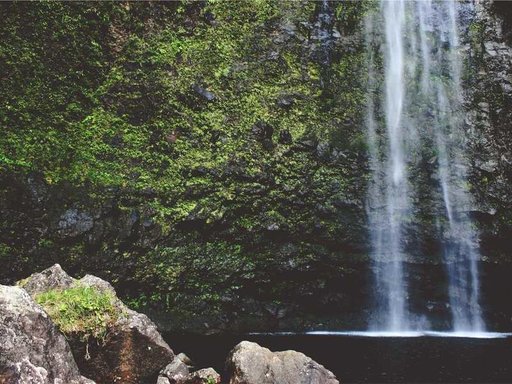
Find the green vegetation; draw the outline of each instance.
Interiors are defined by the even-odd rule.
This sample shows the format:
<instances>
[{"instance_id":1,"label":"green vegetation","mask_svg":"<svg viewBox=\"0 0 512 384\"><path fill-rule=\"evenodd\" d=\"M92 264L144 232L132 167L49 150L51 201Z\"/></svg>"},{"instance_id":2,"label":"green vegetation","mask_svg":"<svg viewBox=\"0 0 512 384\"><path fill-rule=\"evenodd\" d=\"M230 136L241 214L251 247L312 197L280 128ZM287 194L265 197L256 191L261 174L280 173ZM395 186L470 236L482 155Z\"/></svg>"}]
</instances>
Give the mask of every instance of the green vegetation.
<instances>
[{"instance_id":1,"label":"green vegetation","mask_svg":"<svg viewBox=\"0 0 512 384\"><path fill-rule=\"evenodd\" d=\"M101 291L95 288L78 284L68 289L55 289L36 295L35 299L45 310L63 333L67 336L78 336L81 340L86 341L91 338L101 341L106 338L109 327L113 325L119 318L119 310L114 305L114 296L107 292Z\"/></svg>"},{"instance_id":2,"label":"green vegetation","mask_svg":"<svg viewBox=\"0 0 512 384\"><path fill-rule=\"evenodd\" d=\"M333 63L327 84L322 90L319 64L302 58L304 45L292 37L286 44L276 44L271 38L287 20L307 20L314 11L314 3L296 4L254 0L240 2L210 1L203 7L194 3L150 5L140 4L78 4L47 2L36 4L2 4L6 20L1 32L0 61L5 74L0 89L0 117L4 130L0 143L1 163L4 168L17 168L42 172L50 184L65 179L77 184L92 183L98 186L129 186L139 189L151 187L162 193L172 192L176 199L191 185L215 183L207 178L189 180L187 173L200 166L210 169L225 167L235 153L250 151L245 169L252 174L259 173L260 155L269 160L280 156L286 148L276 148L270 152L248 147L251 126L263 120L275 128L272 139L287 130L295 140L307 135L325 140L338 137L343 147L350 146L350 134L339 126L339 122L356 117L364 96L355 82L363 58L362 54L346 54L342 61ZM192 210L190 202L179 202L165 213L179 219ZM281 95L292 95L293 106L286 112L275 103ZM209 102L197 92L198 87L213 92L215 99ZM340 5L340 15L348 8L350 19L355 19L354 6ZM186 28L187 21L194 17L194 28ZM149 21L156 24L152 29L144 24Z\"/></svg>"},{"instance_id":3,"label":"green vegetation","mask_svg":"<svg viewBox=\"0 0 512 384\"><path fill-rule=\"evenodd\" d=\"M357 39L367 2L338 2L333 10L338 37L325 43L317 39L319 2L261 0L201 2L21 2L0 4L3 20L0 31L0 200L6 208L0 226L0 241L10 248L6 279L21 277L59 261L68 270L98 273L115 284L124 283L121 293L137 306L153 303L160 307L217 313L232 309L235 298L249 297L280 302L291 301L300 287L320 285L303 277L292 283L282 283L288 267L326 279L339 273L344 260L364 257L365 253L356 244L364 244L362 196L366 181L364 134L361 128L365 99L365 50L361 39ZM93 230L73 237L56 228L63 213L71 207L95 217ZM14 188L27 184L27 177L43 181L42 193L28 185L21 209L13 197L22 195Z\"/></svg>"}]
</instances>

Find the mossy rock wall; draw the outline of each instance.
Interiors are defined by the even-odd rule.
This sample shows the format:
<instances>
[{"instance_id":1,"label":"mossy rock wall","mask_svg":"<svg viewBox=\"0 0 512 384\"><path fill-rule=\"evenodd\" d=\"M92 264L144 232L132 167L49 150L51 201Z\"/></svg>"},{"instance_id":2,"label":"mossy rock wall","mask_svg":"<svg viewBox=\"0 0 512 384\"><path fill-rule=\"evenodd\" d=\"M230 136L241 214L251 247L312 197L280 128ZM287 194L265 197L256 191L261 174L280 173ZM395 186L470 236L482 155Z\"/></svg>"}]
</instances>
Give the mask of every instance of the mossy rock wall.
<instances>
[{"instance_id":1,"label":"mossy rock wall","mask_svg":"<svg viewBox=\"0 0 512 384\"><path fill-rule=\"evenodd\" d=\"M11 282L58 262L72 274L92 273L110 281L131 305L151 312L171 329L299 329L335 323L338 328L366 322L371 277L365 198L369 174L364 122L367 75L363 17L375 1L212 1L170 2L50 2L1 4L0 49L0 216L0 282ZM475 215L483 232L483 254L488 262L510 263L506 243L512 220L506 197L510 195L507 163L503 159L496 171L485 173L473 163L472 180L479 207ZM482 91L471 96L470 109L489 98L490 110L499 110L485 127L472 122L482 133L474 138L475 160L484 136L493 143L482 161L496 156L500 143L510 139L507 120L510 97L491 87L479 87ZM475 23L471 50L475 52L471 71L488 65L490 72L501 73L479 49L500 36L477 34L481 26ZM483 24L499 20L490 8L479 15ZM490 199L482 184L501 193ZM496 249L493 239L505 241ZM411 272L430 285L427 277Z\"/></svg>"},{"instance_id":2,"label":"mossy rock wall","mask_svg":"<svg viewBox=\"0 0 512 384\"><path fill-rule=\"evenodd\" d=\"M4 18L0 56L2 75L0 118L5 131L0 140L0 184L2 281L11 281L59 261L71 273L95 273L113 282L134 306L173 310L185 323L200 311L215 324L225 314L245 308L257 318L281 318L280 308L300 307L304 301L315 308L318 295L325 296L351 269L349 263L367 260L364 205L364 192L367 179L365 141L361 122L364 116L365 51L360 29L366 3L329 2L325 8L319 2L236 1L145 3L5 3L0 6Z\"/></svg>"}]
</instances>

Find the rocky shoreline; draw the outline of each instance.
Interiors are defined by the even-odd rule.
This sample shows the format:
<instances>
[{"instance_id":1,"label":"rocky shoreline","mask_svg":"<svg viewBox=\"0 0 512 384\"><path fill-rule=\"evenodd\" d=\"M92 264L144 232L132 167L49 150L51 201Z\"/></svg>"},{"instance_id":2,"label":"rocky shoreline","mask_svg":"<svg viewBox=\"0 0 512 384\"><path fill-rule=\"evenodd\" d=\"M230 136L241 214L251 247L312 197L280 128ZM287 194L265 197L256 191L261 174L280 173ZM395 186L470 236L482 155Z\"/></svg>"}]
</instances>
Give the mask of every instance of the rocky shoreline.
<instances>
[{"instance_id":1,"label":"rocky shoreline","mask_svg":"<svg viewBox=\"0 0 512 384\"><path fill-rule=\"evenodd\" d=\"M194 368L192 361L183 353L176 355L158 332L156 325L145 315L131 310L117 298L114 288L107 282L95 276L87 275L79 279L72 278L57 263L42 272L36 273L12 286L0 285L0 383L5 384L88 384L93 383L104 384L117 383L136 384L140 383L175 384L270 384L277 383L334 384L339 382L330 371L303 354L295 351L273 352L252 342L242 341L231 351L226 361L226 377L222 377L212 368Z\"/></svg>"}]
</instances>

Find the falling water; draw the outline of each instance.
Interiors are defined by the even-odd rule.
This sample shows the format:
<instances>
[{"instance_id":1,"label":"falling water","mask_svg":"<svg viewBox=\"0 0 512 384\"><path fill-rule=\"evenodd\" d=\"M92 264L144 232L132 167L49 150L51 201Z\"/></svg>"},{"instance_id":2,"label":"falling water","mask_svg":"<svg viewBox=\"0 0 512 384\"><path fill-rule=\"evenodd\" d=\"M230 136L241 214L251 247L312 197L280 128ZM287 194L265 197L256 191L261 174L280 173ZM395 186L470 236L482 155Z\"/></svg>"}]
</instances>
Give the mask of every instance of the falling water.
<instances>
[{"instance_id":1,"label":"falling water","mask_svg":"<svg viewBox=\"0 0 512 384\"><path fill-rule=\"evenodd\" d=\"M415 192L418 188L412 175L422 162L418 159L428 153L432 155L435 168L432 178L438 179L438 186L432 185L430 194L439 207L439 219L433 231L437 231L442 243L442 262L446 267L448 293L452 324L451 330L459 332L482 332L484 328L479 306L479 287L477 261L479 257L476 233L468 213L471 209L471 197L467 189L467 166L464 154L465 142L461 116L462 109L461 60L458 31L458 7L469 5L451 1L430 1L382 0L380 7L380 17L376 15L368 17L366 29L369 67L369 90L367 119L370 162L372 177L368 200L375 275L377 288L378 318L373 324L373 328L396 332L430 328L428 321L412 313L405 264L413 256L408 245L408 231L418 222ZM378 81L378 61L376 56L381 53L383 57L383 81Z\"/></svg>"},{"instance_id":2,"label":"falling water","mask_svg":"<svg viewBox=\"0 0 512 384\"><path fill-rule=\"evenodd\" d=\"M375 259L384 266L376 270L377 276L377 288L381 295L378 300L382 311L387 314L384 324L378 323L378 327L382 326L391 331L401 331L409 328L406 311L406 288L404 283L402 238L403 224L409 210L408 184L404 158L404 134L402 124L402 115L404 91L404 72L402 36L405 22L404 2L394 2L384 3L384 13L386 20L393 19L395 23L386 23L385 31L387 46L385 57L385 124L387 129L388 147L389 151L386 158L381 157L379 149L380 144L378 135L373 101L370 100L368 118L370 152L374 178L370 194L370 204L374 209L370 212ZM374 68L371 64L369 76L372 82L375 77ZM370 29L374 26L370 22L366 28Z\"/></svg>"}]
</instances>

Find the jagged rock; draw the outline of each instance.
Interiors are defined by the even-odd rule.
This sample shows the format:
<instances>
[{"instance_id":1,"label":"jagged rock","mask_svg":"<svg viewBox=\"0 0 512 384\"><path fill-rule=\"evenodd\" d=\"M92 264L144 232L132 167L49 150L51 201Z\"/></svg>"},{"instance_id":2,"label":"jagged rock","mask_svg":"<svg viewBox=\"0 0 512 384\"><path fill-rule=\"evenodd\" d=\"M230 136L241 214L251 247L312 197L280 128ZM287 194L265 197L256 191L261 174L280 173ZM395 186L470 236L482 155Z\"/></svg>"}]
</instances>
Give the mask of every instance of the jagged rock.
<instances>
[{"instance_id":1,"label":"jagged rock","mask_svg":"<svg viewBox=\"0 0 512 384\"><path fill-rule=\"evenodd\" d=\"M180 384L185 382L189 374L189 370L187 366L183 361L176 357L173 361L166 366L162 371L161 369L160 375L167 378L171 384Z\"/></svg>"},{"instance_id":2,"label":"jagged rock","mask_svg":"<svg viewBox=\"0 0 512 384\"><path fill-rule=\"evenodd\" d=\"M195 366L192 360L184 353L180 353L175 357L179 359L185 364L189 367Z\"/></svg>"},{"instance_id":3,"label":"jagged rock","mask_svg":"<svg viewBox=\"0 0 512 384\"><path fill-rule=\"evenodd\" d=\"M84 212L80 212L76 209L68 209L60 218L58 224L58 232L60 236L65 237L75 237L85 233L89 231L93 228L94 222L93 218L89 214Z\"/></svg>"},{"instance_id":4,"label":"jagged rock","mask_svg":"<svg viewBox=\"0 0 512 384\"><path fill-rule=\"evenodd\" d=\"M186 364L177 357L161 371L157 384L199 384L210 383L213 379L215 383L221 383L221 376L212 368L201 369L192 373L190 373Z\"/></svg>"},{"instance_id":5,"label":"jagged rock","mask_svg":"<svg viewBox=\"0 0 512 384\"><path fill-rule=\"evenodd\" d=\"M231 352L227 362L227 369L230 379L229 384L339 384L338 380L331 372L302 353L294 351L272 352L268 349L264 348L253 342L243 341L236 346Z\"/></svg>"},{"instance_id":6,"label":"jagged rock","mask_svg":"<svg viewBox=\"0 0 512 384\"><path fill-rule=\"evenodd\" d=\"M71 287L75 280L69 276L61 267L58 263L41 272L32 275L27 279L23 280L19 283L33 298L36 294L53 289L58 288L62 289Z\"/></svg>"},{"instance_id":7,"label":"jagged rock","mask_svg":"<svg viewBox=\"0 0 512 384\"><path fill-rule=\"evenodd\" d=\"M212 368L205 368L192 373L189 377L185 384L203 384L207 383L210 384L212 381L216 384L221 384L221 378L219 374Z\"/></svg>"},{"instance_id":8,"label":"jagged rock","mask_svg":"<svg viewBox=\"0 0 512 384\"><path fill-rule=\"evenodd\" d=\"M79 280L81 285L82 284L86 286L93 287L101 291L108 292L115 296L116 294L115 290L112 286L111 284L104 280L95 276L88 274L87 274Z\"/></svg>"},{"instance_id":9,"label":"jagged rock","mask_svg":"<svg viewBox=\"0 0 512 384\"><path fill-rule=\"evenodd\" d=\"M271 125L265 122L260 120L261 121L256 122L251 129L252 132L254 136L255 136L261 140L271 140L273 135L274 129Z\"/></svg>"},{"instance_id":10,"label":"jagged rock","mask_svg":"<svg viewBox=\"0 0 512 384\"><path fill-rule=\"evenodd\" d=\"M53 322L39 305L35 303L26 291L19 287L0 286L0 384L90 384L94 382L82 377L74 360L69 346L65 338L57 329Z\"/></svg>"},{"instance_id":11,"label":"jagged rock","mask_svg":"<svg viewBox=\"0 0 512 384\"><path fill-rule=\"evenodd\" d=\"M279 138L278 142L281 144L291 144L293 140L291 133L287 130L281 130L279 134Z\"/></svg>"},{"instance_id":12,"label":"jagged rock","mask_svg":"<svg viewBox=\"0 0 512 384\"><path fill-rule=\"evenodd\" d=\"M27 287L31 295L57 288L65 289L77 284L93 287L100 291L105 291L115 296L114 304L119 314L118 319L115 324L109 327L105 341L98 343L93 341L87 342L76 335L69 335L70 344L77 363L81 372L101 383L140 383L151 379L155 380L160 370L173 360L174 354L170 348L160 335L155 324L145 315L129 309L116 297L114 288L107 282L95 276L87 275L79 280L71 278L59 265L55 265L42 272L33 275L23 281L24 287Z\"/></svg>"},{"instance_id":13,"label":"jagged rock","mask_svg":"<svg viewBox=\"0 0 512 384\"><path fill-rule=\"evenodd\" d=\"M270 150L273 149L273 145L272 137L274 132L274 128L269 124L265 122L260 120L258 121L252 126L251 131L254 138L257 139L266 150Z\"/></svg>"},{"instance_id":14,"label":"jagged rock","mask_svg":"<svg viewBox=\"0 0 512 384\"><path fill-rule=\"evenodd\" d=\"M197 84L194 84L192 88L195 92L206 100L208 101L212 101L215 100L216 97L214 93Z\"/></svg>"},{"instance_id":15,"label":"jagged rock","mask_svg":"<svg viewBox=\"0 0 512 384\"><path fill-rule=\"evenodd\" d=\"M290 95L283 95L279 97L277 101L277 106L284 109L288 109L294 104L295 100L294 96Z\"/></svg>"}]
</instances>

